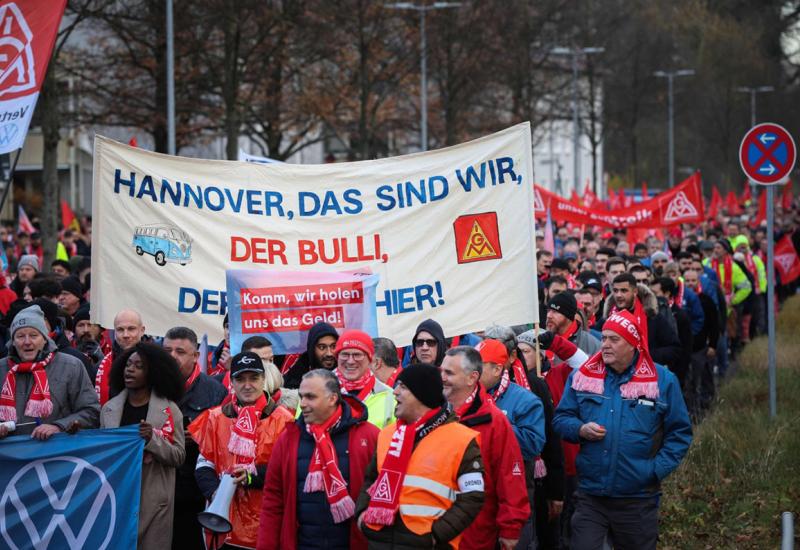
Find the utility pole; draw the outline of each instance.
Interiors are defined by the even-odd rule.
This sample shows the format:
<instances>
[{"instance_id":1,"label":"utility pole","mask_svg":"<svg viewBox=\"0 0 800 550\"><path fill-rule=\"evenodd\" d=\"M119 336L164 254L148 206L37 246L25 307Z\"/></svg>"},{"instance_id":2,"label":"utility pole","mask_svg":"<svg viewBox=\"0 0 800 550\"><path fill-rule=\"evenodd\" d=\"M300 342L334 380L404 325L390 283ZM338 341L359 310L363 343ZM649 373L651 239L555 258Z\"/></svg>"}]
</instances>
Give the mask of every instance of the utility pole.
<instances>
[{"instance_id":1,"label":"utility pole","mask_svg":"<svg viewBox=\"0 0 800 550\"><path fill-rule=\"evenodd\" d=\"M590 47L578 48L554 47L549 52L556 55L570 55L572 67L572 90L573 146L573 187L577 193L582 194L580 182L580 127L579 76L579 56L605 52L604 47Z\"/></svg>"},{"instance_id":2,"label":"utility pole","mask_svg":"<svg viewBox=\"0 0 800 550\"><path fill-rule=\"evenodd\" d=\"M691 69L683 69L685 70L663 71L657 71L652 74L657 77L667 78L668 86L668 184L671 189L675 183L674 148L674 87L673 82L675 77L688 76L694 75L695 71Z\"/></svg>"},{"instance_id":3,"label":"utility pole","mask_svg":"<svg viewBox=\"0 0 800 550\"><path fill-rule=\"evenodd\" d=\"M167 89L167 98L168 154L172 155L176 154L175 102L174 61L174 29L173 6L173 0L166 0L166 51Z\"/></svg>"},{"instance_id":4,"label":"utility pole","mask_svg":"<svg viewBox=\"0 0 800 550\"><path fill-rule=\"evenodd\" d=\"M420 16L420 58L421 74L420 106L421 116L421 135L420 139L421 147L421 151L428 151L427 94L427 52L426 29L426 12L438 9L457 8L463 4L460 2L453 2L441 1L428 5L424 3L420 5L410 2L402 2L389 4L385 6L390 9L407 10L417 11Z\"/></svg>"}]
</instances>

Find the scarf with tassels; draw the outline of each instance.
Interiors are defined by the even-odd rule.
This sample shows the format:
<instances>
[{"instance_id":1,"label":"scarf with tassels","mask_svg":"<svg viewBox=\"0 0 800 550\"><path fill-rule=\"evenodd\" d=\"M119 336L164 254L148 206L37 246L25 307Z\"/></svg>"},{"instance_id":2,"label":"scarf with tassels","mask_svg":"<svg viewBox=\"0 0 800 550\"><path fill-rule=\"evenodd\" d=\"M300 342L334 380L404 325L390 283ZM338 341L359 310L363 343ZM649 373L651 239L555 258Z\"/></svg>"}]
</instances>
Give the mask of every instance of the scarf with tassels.
<instances>
[{"instance_id":1,"label":"scarf with tassels","mask_svg":"<svg viewBox=\"0 0 800 550\"><path fill-rule=\"evenodd\" d=\"M657 369L642 341L635 319L630 312L624 311L610 315L603 326L603 331L612 330L621 336L639 352L631 379L620 387L621 396L626 399L634 399L640 397L655 399L659 397ZM607 368L602 358L602 352L598 352L586 361L573 376L572 385L573 390L603 395L604 391L604 383L607 373Z\"/></svg>"},{"instance_id":2,"label":"scarf with tassels","mask_svg":"<svg viewBox=\"0 0 800 550\"><path fill-rule=\"evenodd\" d=\"M350 495L344 478L338 466L335 447L329 433L330 429L338 423L342 416L342 408L340 404L333 415L323 424L306 424L306 430L314 438L315 446L305 482L303 491L307 493L325 491L332 515L335 523L340 523L355 515L355 504Z\"/></svg>"},{"instance_id":3,"label":"scarf with tassels","mask_svg":"<svg viewBox=\"0 0 800 550\"><path fill-rule=\"evenodd\" d=\"M514 382L522 387L527 390L531 390L527 377L527 373L522 363L518 357L511 365L511 369L513 369L514 375Z\"/></svg>"},{"instance_id":4,"label":"scarf with tassels","mask_svg":"<svg viewBox=\"0 0 800 550\"><path fill-rule=\"evenodd\" d=\"M398 508L401 491L413 450L415 439L424 437L447 420L448 412L446 406L438 409L432 409L411 425L402 420L397 421L390 445L392 452L387 454L375 482L369 489L370 502L364 516L364 523L375 525L393 525Z\"/></svg>"},{"instance_id":5,"label":"scarf with tassels","mask_svg":"<svg viewBox=\"0 0 800 550\"><path fill-rule=\"evenodd\" d=\"M34 385L25 407L24 414L29 417L38 418L46 418L52 414L53 406L50 395L49 385L45 368L52 360L55 352L51 352L39 361L16 363L9 355L8 360L9 369L0 392L0 420L17 422L16 397L16 373L32 373L34 380Z\"/></svg>"},{"instance_id":6,"label":"scarf with tassels","mask_svg":"<svg viewBox=\"0 0 800 550\"><path fill-rule=\"evenodd\" d=\"M233 408L237 415L237 418L232 428L228 444L228 450L233 454L237 456L237 464L243 464L252 463L256 455L256 451L257 431L259 419L264 409L267 405L267 400L266 396L263 392L255 404L246 406L238 406L236 398L232 402Z\"/></svg>"},{"instance_id":7,"label":"scarf with tassels","mask_svg":"<svg viewBox=\"0 0 800 550\"><path fill-rule=\"evenodd\" d=\"M337 367L334 371L339 381L342 388L349 393L356 396L358 400L364 402L367 397L373 389L376 382L376 378L373 372L369 367L366 371L358 380L351 381L344 378Z\"/></svg>"}]
</instances>

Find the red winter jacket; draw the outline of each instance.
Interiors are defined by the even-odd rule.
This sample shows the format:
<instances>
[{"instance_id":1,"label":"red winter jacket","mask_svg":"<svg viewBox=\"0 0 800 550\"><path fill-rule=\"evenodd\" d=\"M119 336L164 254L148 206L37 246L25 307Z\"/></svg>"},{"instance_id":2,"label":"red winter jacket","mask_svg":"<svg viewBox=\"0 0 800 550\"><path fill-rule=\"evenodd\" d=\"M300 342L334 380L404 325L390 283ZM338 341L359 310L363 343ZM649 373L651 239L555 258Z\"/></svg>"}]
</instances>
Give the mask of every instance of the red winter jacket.
<instances>
[{"instance_id":1,"label":"red winter jacket","mask_svg":"<svg viewBox=\"0 0 800 550\"><path fill-rule=\"evenodd\" d=\"M520 448L510 423L502 411L486 399L485 389L481 386L478 394L466 413L459 419L460 423L480 433L480 448L485 470L484 478L485 498L481 511L470 526L464 532L459 545L460 550L495 549L499 537L518 540L522 528L530 516L530 509L525 479L525 468Z\"/></svg>"},{"instance_id":2,"label":"red winter jacket","mask_svg":"<svg viewBox=\"0 0 800 550\"><path fill-rule=\"evenodd\" d=\"M297 550L297 468L302 418L296 422L288 425L276 443L271 456L264 485L257 546L257 550ZM350 495L354 502L358 499L367 468L377 448L378 428L366 421L361 421L349 429L348 440ZM350 519L350 548L354 550L367 550L367 541L356 525L356 517Z\"/></svg>"},{"instance_id":3,"label":"red winter jacket","mask_svg":"<svg viewBox=\"0 0 800 550\"><path fill-rule=\"evenodd\" d=\"M545 380L550 390L553 400L554 408L557 408L564 391L567 380L573 369L566 363L560 363L560 364L548 370L545 374ZM580 445L561 440L564 459L564 467L565 475L570 476L576 476L577 474L575 463L576 458L580 449Z\"/></svg>"}]
</instances>

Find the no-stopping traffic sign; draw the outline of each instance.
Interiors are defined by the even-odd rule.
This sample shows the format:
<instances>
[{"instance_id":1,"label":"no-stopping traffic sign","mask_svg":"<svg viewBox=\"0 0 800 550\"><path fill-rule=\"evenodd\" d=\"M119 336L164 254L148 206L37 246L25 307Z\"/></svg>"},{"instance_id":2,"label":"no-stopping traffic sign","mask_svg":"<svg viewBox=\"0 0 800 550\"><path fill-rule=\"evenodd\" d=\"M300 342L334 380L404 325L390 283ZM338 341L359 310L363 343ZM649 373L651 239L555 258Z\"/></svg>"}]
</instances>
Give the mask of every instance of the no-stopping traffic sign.
<instances>
[{"instance_id":1,"label":"no-stopping traffic sign","mask_svg":"<svg viewBox=\"0 0 800 550\"><path fill-rule=\"evenodd\" d=\"M763 123L755 126L746 133L740 146L739 157L742 168L749 179L756 183L767 185L783 182L794 168L796 157L796 147L793 138L782 126L771 123Z\"/></svg>"}]
</instances>

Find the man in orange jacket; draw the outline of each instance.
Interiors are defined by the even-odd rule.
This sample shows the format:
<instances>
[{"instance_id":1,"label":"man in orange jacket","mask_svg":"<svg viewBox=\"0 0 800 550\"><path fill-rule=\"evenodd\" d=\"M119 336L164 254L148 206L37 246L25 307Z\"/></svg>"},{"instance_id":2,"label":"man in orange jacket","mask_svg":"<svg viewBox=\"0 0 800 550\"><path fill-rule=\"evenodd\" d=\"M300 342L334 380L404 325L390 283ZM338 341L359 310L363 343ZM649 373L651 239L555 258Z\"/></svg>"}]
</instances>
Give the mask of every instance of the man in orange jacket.
<instances>
[{"instance_id":1,"label":"man in orange jacket","mask_svg":"<svg viewBox=\"0 0 800 550\"><path fill-rule=\"evenodd\" d=\"M255 549L266 468L278 437L294 417L284 408L279 406L264 392L265 370L261 358L253 352L242 352L232 358L230 371L234 397L231 401L222 406L206 410L189 425L188 429L200 449L195 474L200 491L211 501L219 486L221 476L226 473L231 475L238 486L230 506L230 521L233 527L231 532L218 536L212 547L219 548L224 542L225 546Z\"/></svg>"},{"instance_id":2,"label":"man in orange jacket","mask_svg":"<svg viewBox=\"0 0 800 550\"><path fill-rule=\"evenodd\" d=\"M480 432L480 446L485 468L485 501L480 514L464 533L460 545L461 550L494 550L499 542L501 550L510 550L516 547L522 529L531 513L525 481L525 470L520 448L508 419L494 404L479 381L482 369L482 358L474 348L467 346L458 346L447 351L441 367L444 394L462 425Z\"/></svg>"}]
</instances>

